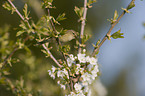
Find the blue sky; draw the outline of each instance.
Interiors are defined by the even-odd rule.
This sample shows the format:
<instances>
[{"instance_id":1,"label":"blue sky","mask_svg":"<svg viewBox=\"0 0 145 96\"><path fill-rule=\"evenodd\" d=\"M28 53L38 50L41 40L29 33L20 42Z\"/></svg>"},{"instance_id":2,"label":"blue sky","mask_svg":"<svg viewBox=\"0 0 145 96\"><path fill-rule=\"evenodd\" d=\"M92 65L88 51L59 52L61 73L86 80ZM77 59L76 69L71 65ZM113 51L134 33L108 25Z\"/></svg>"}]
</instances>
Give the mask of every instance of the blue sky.
<instances>
[{"instance_id":1,"label":"blue sky","mask_svg":"<svg viewBox=\"0 0 145 96\"><path fill-rule=\"evenodd\" d=\"M110 41L106 41L101 47L100 52L98 56L100 65L101 67L101 71L102 75L101 78L105 85L109 85L113 83L122 70L126 70L127 72L127 76L126 83L128 86L128 91L130 91L130 96L145 96L145 90L144 92L145 86L145 44L145 40L143 40L143 36L145 35L145 27L143 27L143 22L145 22L145 1L137 0L135 1L136 7L130 10L133 13L129 14L126 14L115 27L113 30L113 32L120 29L121 27L121 29L124 34L124 39L111 40L111 43ZM104 23L101 30L100 29L100 33L107 32L107 31L109 28L108 23L107 25L105 21ZM120 0L124 3L118 7L116 8L127 6L131 0ZM136 86L136 95L131 94L133 90L134 86ZM106 0L101 0L97 2L102 2ZM100 38L104 37L103 36L103 34L102 34ZM97 28L96 31L98 30Z\"/></svg>"}]
</instances>

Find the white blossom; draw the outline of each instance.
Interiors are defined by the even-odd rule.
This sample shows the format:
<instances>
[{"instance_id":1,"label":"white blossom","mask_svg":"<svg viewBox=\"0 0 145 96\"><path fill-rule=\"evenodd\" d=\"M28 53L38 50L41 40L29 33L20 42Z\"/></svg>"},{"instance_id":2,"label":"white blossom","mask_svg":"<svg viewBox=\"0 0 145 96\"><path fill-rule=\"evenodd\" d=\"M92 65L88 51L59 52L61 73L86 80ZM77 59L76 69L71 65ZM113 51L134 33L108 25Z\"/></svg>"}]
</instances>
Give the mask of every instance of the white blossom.
<instances>
[{"instance_id":1,"label":"white blossom","mask_svg":"<svg viewBox=\"0 0 145 96\"><path fill-rule=\"evenodd\" d=\"M52 68L52 72L55 72L56 68L57 67L52 66L51 70Z\"/></svg>"},{"instance_id":2,"label":"white blossom","mask_svg":"<svg viewBox=\"0 0 145 96\"><path fill-rule=\"evenodd\" d=\"M79 53L78 55L77 53L78 59L80 62L81 63L86 63L86 61L85 54L83 54Z\"/></svg>"},{"instance_id":3,"label":"white blossom","mask_svg":"<svg viewBox=\"0 0 145 96\"><path fill-rule=\"evenodd\" d=\"M90 57L88 55L86 58L86 62L90 62Z\"/></svg>"},{"instance_id":4,"label":"white blossom","mask_svg":"<svg viewBox=\"0 0 145 96\"><path fill-rule=\"evenodd\" d=\"M55 78L55 74L50 70L48 70L48 72L51 78L52 77L54 80Z\"/></svg>"},{"instance_id":5,"label":"white blossom","mask_svg":"<svg viewBox=\"0 0 145 96\"><path fill-rule=\"evenodd\" d=\"M68 71L64 68L63 71L64 73L67 77L69 79Z\"/></svg>"},{"instance_id":6,"label":"white blossom","mask_svg":"<svg viewBox=\"0 0 145 96\"><path fill-rule=\"evenodd\" d=\"M67 78L69 78L68 73L68 71L64 68L63 70L59 70L57 73L57 77L62 77L63 78L66 74Z\"/></svg>"},{"instance_id":7,"label":"white blossom","mask_svg":"<svg viewBox=\"0 0 145 96\"><path fill-rule=\"evenodd\" d=\"M91 75L87 72L85 73L81 76L83 79L83 81L90 81Z\"/></svg>"},{"instance_id":8,"label":"white blossom","mask_svg":"<svg viewBox=\"0 0 145 96\"><path fill-rule=\"evenodd\" d=\"M79 71L80 67L80 64L76 64L76 69L75 70L76 74L80 74L79 73L80 69Z\"/></svg>"},{"instance_id":9,"label":"white blossom","mask_svg":"<svg viewBox=\"0 0 145 96\"><path fill-rule=\"evenodd\" d=\"M82 81L82 85L84 86L88 86L88 82L86 81Z\"/></svg>"},{"instance_id":10,"label":"white blossom","mask_svg":"<svg viewBox=\"0 0 145 96\"><path fill-rule=\"evenodd\" d=\"M78 83L77 82L74 86L74 87L77 92L81 90L82 89L82 85Z\"/></svg>"},{"instance_id":11,"label":"white blossom","mask_svg":"<svg viewBox=\"0 0 145 96\"><path fill-rule=\"evenodd\" d=\"M90 64L95 65L96 65L98 60L96 58L92 57L89 59L90 63Z\"/></svg>"},{"instance_id":12,"label":"white blossom","mask_svg":"<svg viewBox=\"0 0 145 96\"><path fill-rule=\"evenodd\" d=\"M97 72L99 72L98 65L95 65L94 70Z\"/></svg>"},{"instance_id":13,"label":"white blossom","mask_svg":"<svg viewBox=\"0 0 145 96\"><path fill-rule=\"evenodd\" d=\"M80 68L81 65L80 64L76 64L76 67L79 68Z\"/></svg>"},{"instance_id":14,"label":"white blossom","mask_svg":"<svg viewBox=\"0 0 145 96\"><path fill-rule=\"evenodd\" d=\"M95 81L95 79L98 75L97 74L99 71L97 64L91 72L93 81L94 79Z\"/></svg>"},{"instance_id":15,"label":"white blossom","mask_svg":"<svg viewBox=\"0 0 145 96\"><path fill-rule=\"evenodd\" d=\"M73 59L67 58L67 62L69 67L71 67L73 62L75 61L71 60Z\"/></svg>"},{"instance_id":16,"label":"white blossom","mask_svg":"<svg viewBox=\"0 0 145 96\"><path fill-rule=\"evenodd\" d=\"M92 75L93 76L91 76L94 81L96 76L97 78L97 71L95 70L93 70L91 71Z\"/></svg>"},{"instance_id":17,"label":"white blossom","mask_svg":"<svg viewBox=\"0 0 145 96\"><path fill-rule=\"evenodd\" d=\"M60 84L60 81L57 81L57 84Z\"/></svg>"},{"instance_id":18,"label":"white blossom","mask_svg":"<svg viewBox=\"0 0 145 96\"><path fill-rule=\"evenodd\" d=\"M70 54L69 56L72 61L76 60L75 59L73 55L74 54Z\"/></svg>"},{"instance_id":19,"label":"white blossom","mask_svg":"<svg viewBox=\"0 0 145 96\"><path fill-rule=\"evenodd\" d=\"M64 69L54 67L53 65L51 69L52 70L48 70L50 77L53 77L51 78L55 79L55 74L58 75L56 76L61 78L59 78L60 80L56 82L60 85L61 89L62 87L65 91L66 88L66 85L64 85L70 82L64 80L66 80L65 78L67 77L69 80L69 74L70 74L74 74L70 76L75 76L72 78L76 78L77 75L80 75L82 79L82 81L77 81L74 86L73 86L75 90L74 92L70 92L70 94L68 95L64 95L67 96L91 96L91 90L89 90L89 84L91 84L93 80L96 80L94 79L98 76L97 74L99 71L97 63L97 60L98 62L97 58L92 57L88 56L87 57L85 53L86 51L84 48L83 53L83 54L80 53L75 56L72 54L71 53L67 59L67 62L68 66L63 68ZM59 71L56 71L57 69ZM88 66L83 66L86 65ZM72 65L73 63L73 67ZM69 69L69 73L68 72ZM58 72L56 73L54 72Z\"/></svg>"},{"instance_id":20,"label":"white blossom","mask_svg":"<svg viewBox=\"0 0 145 96\"><path fill-rule=\"evenodd\" d=\"M64 72L61 70L60 69L57 73L57 77L61 77L65 76Z\"/></svg>"}]
</instances>

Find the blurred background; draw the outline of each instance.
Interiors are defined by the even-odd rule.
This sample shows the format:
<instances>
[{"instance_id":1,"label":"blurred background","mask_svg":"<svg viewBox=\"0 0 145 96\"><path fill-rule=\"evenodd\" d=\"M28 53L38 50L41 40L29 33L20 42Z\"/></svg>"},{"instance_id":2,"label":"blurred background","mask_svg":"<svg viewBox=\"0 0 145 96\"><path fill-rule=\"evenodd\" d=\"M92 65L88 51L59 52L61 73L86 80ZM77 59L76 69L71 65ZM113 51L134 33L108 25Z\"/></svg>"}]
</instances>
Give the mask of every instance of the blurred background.
<instances>
[{"instance_id":1,"label":"blurred background","mask_svg":"<svg viewBox=\"0 0 145 96\"><path fill-rule=\"evenodd\" d=\"M145 0L135 0L136 7L130 10L132 14L126 14L115 27L112 31L112 33L117 32L121 27L121 30L124 34L125 39L116 39L118 40L111 39L111 43L108 39L101 47L99 52L98 57L101 73L100 80L93 84L92 88L103 93L98 96L145 96L145 39L143 38L145 34L145 27L142 25L145 21ZM20 79L21 75L26 81L25 83L28 90L38 90L44 96L63 96L63 90L59 88L59 87L53 79L48 76L47 71L53 63L52 59L45 58L45 55L39 50L41 49L31 45L30 48L32 50L31 55L26 53L23 49L15 53L14 57L19 58L20 62L13 65L14 66L10 69L11 75L8 76L13 80ZM120 15L123 10L120 8L125 8L129 4L131 0L98 0L97 3L94 3L92 8L88 10L87 19L87 24L85 29L87 33L92 35L92 38L87 42L88 44L87 48L91 53L93 48L91 44L96 42L98 39L102 39L109 29L110 27L110 23L107 19L113 18L114 11L117 10ZM80 31L80 23L78 23L78 18L74 11L74 6L79 6L77 7L83 6L83 0L54 0L53 4L57 8L50 10L52 16L57 17L61 13L66 13L67 20L61 21L61 26L67 29L72 29L76 31ZM1 7L5 0L0 0L0 27L2 28L6 24L10 26L9 35L10 33L10 39L15 41L16 39L15 35L18 30L17 27L19 27L20 21L19 15L18 17L16 13L12 14ZM25 2L29 4L30 15L34 21L34 23L38 21L40 17L47 13L41 9L41 4L39 0L14 0L14 3L21 12ZM4 86L0 85L0 96L13 96L11 92L6 90ZM93 96L97 96L94 94L99 94L94 91ZM57 53L53 53L58 59ZM72 40L70 43L74 43Z\"/></svg>"}]
</instances>

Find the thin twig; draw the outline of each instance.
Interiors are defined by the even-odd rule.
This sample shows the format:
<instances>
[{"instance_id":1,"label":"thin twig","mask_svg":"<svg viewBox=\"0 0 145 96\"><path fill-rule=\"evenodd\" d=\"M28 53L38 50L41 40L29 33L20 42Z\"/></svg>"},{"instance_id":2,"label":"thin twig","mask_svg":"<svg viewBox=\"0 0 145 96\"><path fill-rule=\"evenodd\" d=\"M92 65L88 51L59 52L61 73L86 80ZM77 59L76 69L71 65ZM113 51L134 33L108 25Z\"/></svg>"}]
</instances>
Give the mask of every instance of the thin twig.
<instances>
[{"instance_id":1,"label":"thin twig","mask_svg":"<svg viewBox=\"0 0 145 96\"><path fill-rule=\"evenodd\" d=\"M60 65L58 61L57 61L49 50L45 45L46 44L42 44L43 48L47 51L50 57L59 67L63 67L64 66Z\"/></svg>"},{"instance_id":2,"label":"thin twig","mask_svg":"<svg viewBox=\"0 0 145 96\"><path fill-rule=\"evenodd\" d=\"M18 15L19 15L22 20L25 20L23 16L21 14L17 9L14 4L13 4L11 0L8 0L8 1L12 6L15 10Z\"/></svg>"},{"instance_id":3,"label":"thin twig","mask_svg":"<svg viewBox=\"0 0 145 96\"><path fill-rule=\"evenodd\" d=\"M81 23L81 30L79 40L80 38L79 43L82 44L82 39L84 34L85 24L87 12L88 7L87 9L87 0L84 0L84 8L83 19ZM81 46L79 44L78 53L81 53Z\"/></svg>"},{"instance_id":4,"label":"thin twig","mask_svg":"<svg viewBox=\"0 0 145 96\"><path fill-rule=\"evenodd\" d=\"M118 18L115 23L112 24L109 30L106 34L102 40L99 44L97 48L94 48L94 49L91 56L95 56L96 53L102 45L107 39L107 36L109 36L112 30L115 26L125 14L126 12L127 11L123 11L122 13ZM128 6L133 2L136 0L132 0Z\"/></svg>"}]
</instances>

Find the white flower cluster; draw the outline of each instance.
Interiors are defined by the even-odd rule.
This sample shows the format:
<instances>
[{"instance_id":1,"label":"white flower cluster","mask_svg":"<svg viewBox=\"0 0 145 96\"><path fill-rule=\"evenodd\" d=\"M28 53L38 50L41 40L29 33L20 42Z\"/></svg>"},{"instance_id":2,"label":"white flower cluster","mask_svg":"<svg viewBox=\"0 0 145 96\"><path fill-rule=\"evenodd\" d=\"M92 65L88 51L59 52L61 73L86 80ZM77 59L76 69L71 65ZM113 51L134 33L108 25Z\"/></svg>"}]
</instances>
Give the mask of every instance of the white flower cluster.
<instances>
[{"instance_id":1,"label":"white flower cluster","mask_svg":"<svg viewBox=\"0 0 145 96\"><path fill-rule=\"evenodd\" d=\"M48 70L50 76L51 76L54 80L56 75L57 77L61 79L58 82L58 83L61 87L62 88L65 90L66 89L66 85L69 84L70 84L70 77L74 78L71 80L74 80L73 83L75 91L72 92L68 95L65 96L91 96L91 90L89 90L89 84L91 84L93 80L96 80L94 79L98 76L97 74L99 71L97 61L98 61L97 58L88 56L87 57L85 53L81 54L82 53L78 54L76 55L78 56L75 56L71 54L69 56L67 59L67 64L65 64L63 65L67 67L59 68L55 68L53 65L51 70ZM75 78L80 78L78 79Z\"/></svg>"}]
</instances>

